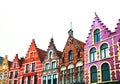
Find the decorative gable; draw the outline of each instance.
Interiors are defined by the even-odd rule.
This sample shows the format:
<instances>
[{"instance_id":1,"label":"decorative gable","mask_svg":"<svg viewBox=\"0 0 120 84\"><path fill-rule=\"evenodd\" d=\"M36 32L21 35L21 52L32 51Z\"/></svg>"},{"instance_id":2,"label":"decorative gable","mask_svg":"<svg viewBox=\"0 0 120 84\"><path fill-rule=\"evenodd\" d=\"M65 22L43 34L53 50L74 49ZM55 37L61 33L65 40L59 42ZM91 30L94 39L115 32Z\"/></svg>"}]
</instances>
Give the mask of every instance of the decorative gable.
<instances>
[{"instance_id":1,"label":"decorative gable","mask_svg":"<svg viewBox=\"0 0 120 84\"><path fill-rule=\"evenodd\" d=\"M7 55L6 55L2 63L1 68L3 70L7 70L8 72L9 68L8 57Z\"/></svg>"},{"instance_id":2,"label":"decorative gable","mask_svg":"<svg viewBox=\"0 0 120 84\"><path fill-rule=\"evenodd\" d=\"M14 58L12 63L10 69L20 68L20 61L18 57L18 54L16 54L15 58Z\"/></svg>"},{"instance_id":3,"label":"decorative gable","mask_svg":"<svg viewBox=\"0 0 120 84\"><path fill-rule=\"evenodd\" d=\"M100 41L105 39L106 38L110 36L111 32L109 29L108 31L108 29L102 22L99 18L98 15L94 14L97 16L94 18L93 25L91 26L90 33L89 33L86 41L86 45L90 45L96 43L94 41L95 37L94 39L94 34L95 30L99 29L100 31Z\"/></svg>"},{"instance_id":4,"label":"decorative gable","mask_svg":"<svg viewBox=\"0 0 120 84\"><path fill-rule=\"evenodd\" d=\"M118 20L119 22L117 23L117 27L115 29L116 34L120 33L120 23L120 19Z\"/></svg>"}]
</instances>

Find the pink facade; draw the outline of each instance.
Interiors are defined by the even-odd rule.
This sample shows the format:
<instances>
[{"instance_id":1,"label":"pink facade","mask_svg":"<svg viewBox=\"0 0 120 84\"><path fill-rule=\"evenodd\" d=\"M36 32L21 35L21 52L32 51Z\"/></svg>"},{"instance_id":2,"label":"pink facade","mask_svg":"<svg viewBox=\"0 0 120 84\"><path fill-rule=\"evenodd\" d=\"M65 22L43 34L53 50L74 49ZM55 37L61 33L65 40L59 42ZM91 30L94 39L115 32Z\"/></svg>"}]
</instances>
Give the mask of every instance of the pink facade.
<instances>
[{"instance_id":1,"label":"pink facade","mask_svg":"<svg viewBox=\"0 0 120 84\"><path fill-rule=\"evenodd\" d=\"M85 79L84 77L85 81L85 84L96 83L108 83L109 81L109 84L112 82L116 82L120 80L120 21L119 19L119 24L118 22L116 29L115 27L115 32L111 32L101 21L97 15L96 16L94 22L93 20L93 25L91 27L90 32L87 38L84 52L85 56L84 60L85 66L84 65L85 69L85 73L84 71ZM107 72L105 73L111 76L108 76L104 75L105 69L104 70L104 65L108 66L108 70L106 67ZM93 66L96 67L96 70L93 70L92 71ZM99 34L96 33L96 30L99 30ZM96 39L100 39L97 41L96 43ZM105 76L111 78L105 78ZM97 78L94 77L98 76L97 77ZM105 46L106 44L106 48ZM93 73L91 72L93 71ZM118 82L117 84L119 84ZM106 57L103 57L104 56Z\"/></svg>"}]
</instances>

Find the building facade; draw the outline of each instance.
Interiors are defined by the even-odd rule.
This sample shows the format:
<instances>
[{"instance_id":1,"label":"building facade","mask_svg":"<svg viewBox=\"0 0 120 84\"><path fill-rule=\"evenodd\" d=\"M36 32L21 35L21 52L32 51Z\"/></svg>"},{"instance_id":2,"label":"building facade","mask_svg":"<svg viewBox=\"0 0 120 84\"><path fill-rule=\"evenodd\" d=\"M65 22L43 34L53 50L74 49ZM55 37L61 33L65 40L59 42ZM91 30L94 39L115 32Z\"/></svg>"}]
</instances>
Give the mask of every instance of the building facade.
<instances>
[{"instance_id":1,"label":"building facade","mask_svg":"<svg viewBox=\"0 0 120 84\"><path fill-rule=\"evenodd\" d=\"M7 84L8 78L7 78L9 70L9 67L11 63L12 62L8 61L8 56L4 56L6 57L4 58L2 64L0 66L0 84ZM1 59L2 61L2 58Z\"/></svg>"},{"instance_id":2,"label":"building facade","mask_svg":"<svg viewBox=\"0 0 120 84\"><path fill-rule=\"evenodd\" d=\"M115 30L115 32L111 32L101 21L97 15L96 16L94 22L93 20L93 25L91 27L90 32L87 38L84 50L85 51L84 56L85 54L84 61L84 65L85 69L84 76L85 74L84 80L85 78L85 84L120 84L119 79L120 81L120 19Z\"/></svg>"},{"instance_id":3,"label":"building facade","mask_svg":"<svg viewBox=\"0 0 120 84\"><path fill-rule=\"evenodd\" d=\"M14 58L9 70L8 79L8 84L19 84L21 83L17 81L20 81L20 75L19 77L20 72L19 74L21 66L21 64L23 59L19 60L18 55L19 54L16 54L15 58Z\"/></svg>"},{"instance_id":4,"label":"building facade","mask_svg":"<svg viewBox=\"0 0 120 84\"><path fill-rule=\"evenodd\" d=\"M43 72L42 81L43 83L41 84L60 84L58 82L59 68L59 58L60 58L62 54L63 53L57 50L55 45L54 42L53 38L51 38L48 48L46 53L45 58L43 62Z\"/></svg>"},{"instance_id":5,"label":"building facade","mask_svg":"<svg viewBox=\"0 0 120 84\"><path fill-rule=\"evenodd\" d=\"M84 43L74 38L72 29L70 29L68 33L69 35L68 39L64 48L62 56L60 59L60 65L59 80L59 84L75 84L73 83L78 84L83 84L84 80L83 82L83 78L84 66L83 68L84 64L84 59L83 61L84 57Z\"/></svg>"},{"instance_id":6,"label":"building facade","mask_svg":"<svg viewBox=\"0 0 120 84\"><path fill-rule=\"evenodd\" d=\"M31 44L28 50L24 60L21 67L20 72L20 82L19 80L20 84L42 84L42 68L43 70L42 62L46 53L45 51L38 48L37 47L35 43L35 40L33 39Z\"/></svg>"}]
</instances>

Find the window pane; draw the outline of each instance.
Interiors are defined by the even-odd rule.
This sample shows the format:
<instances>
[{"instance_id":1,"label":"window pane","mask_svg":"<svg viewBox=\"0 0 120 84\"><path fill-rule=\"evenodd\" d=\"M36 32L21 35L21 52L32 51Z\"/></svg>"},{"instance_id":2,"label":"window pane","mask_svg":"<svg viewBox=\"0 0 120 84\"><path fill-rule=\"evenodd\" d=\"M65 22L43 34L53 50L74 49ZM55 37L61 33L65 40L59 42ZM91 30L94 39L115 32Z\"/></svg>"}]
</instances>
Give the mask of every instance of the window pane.
<instances>
[{"instance_id":1,"label":"window pane","mask_svg":"<svg viewBox=\"0 0 120 84\"><path fill-rule=\"evenodd\" d=\"M35 70L35 66L36 67L35 63L32 63L32 72L36 71Z\"/></svg>"},{"instance_id":2,"label":"window pane","mask_svg":"<svg viewBox=\"0 0 120 84\"><path fill-rule=\"evenodd\" d=\"M18 76L18 71L15 71L15 77L13 78L17 78Z\"/></svg>"},{"instance_id":3,"label":"window pane","mask_svg":"<svg viewBox=\"0 0 120 84\"><path fill-rule=\"evenodd\" d=\"M100 30L98 29L96 29L94 33L94 41L95 43L100 41Z\"/></svg>"},{"instance_id":4,"label":"window pane","mask_svg":"<svg viewBox=\"0 0 120 84\"><path fill-rule=\"evenodd\" d=\"M106 81L110 80L110 72L109 65L106 63L105 62L102 66L102 81Z\"/></svg>"},{"instance_id":5,"label":"window pane","mask_svg":"<svg viewBox=\"0 0 120 84\"><path fill-rule=\"evenodd\" d=\"M92 66L91 69L91 81L92 83L97 82L97 70L96 66Z\"/></svg>"}]
</instances>

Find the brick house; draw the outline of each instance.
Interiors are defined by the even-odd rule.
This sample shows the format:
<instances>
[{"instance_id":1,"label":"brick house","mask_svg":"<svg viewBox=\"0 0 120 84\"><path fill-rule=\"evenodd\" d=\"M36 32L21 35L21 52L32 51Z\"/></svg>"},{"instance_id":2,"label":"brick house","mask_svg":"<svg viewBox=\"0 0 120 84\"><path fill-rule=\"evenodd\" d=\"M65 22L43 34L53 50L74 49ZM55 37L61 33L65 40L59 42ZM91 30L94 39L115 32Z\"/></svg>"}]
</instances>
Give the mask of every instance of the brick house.
<instances>
[{"instance_id":1,"label":"brick house","mask_svg":"<svg viewBox=\"0 0 120 84\"><path fill-rule=\"evenodd\" d=\"M13 60L9 70L8 79L8 84L20 84L20 82L18 82L20 79L19 74L21 66L21 63L23 59L19 60L18 55L17 53L15 57Z\"/></svg>"},{"instance_id":2,"label":"brick house","mask_svg":"<svg viewBox=\"0 0 120 84\"><path fill-rule=\"evenodd\" d=\"M119 80L120 80L120 19L119 22L116 28L115 27L115 32L111 32L102 22L96 14L94 22L93 20L93 25L91 27L90 32L87 38L84 50L85 52L84 60L85 70L84 75L85 75L84 79L86 84L116 84L120 84ZM118 81L119 83L117 83Z\"/></svg>"},{"instance_id":3,"label":"brick house","mask_svg":"<svg viewBox=\"0 0 120 84\"><path fill-rule=\"evenodd\" d=\"M7 84L8 78L7 78L9 70L9 68L11 63L12 62L8 61L8 56L6 55L3 59L2 57L0 58L2 62L1 61L0 70L0 84Z\"/></svg>"},{"instance_id":4,"label":"brick house","mask_svg":"<svg viewBox=\"0 0 120 84\"><path fill-rule=\"evenodd\" d=\"M19 80L20 84L42 84L42 78L41 80L42 76L42 68L43 70L42 62L46 53L45 51L38 48L37 47L35 43L35 40L33 39L29 48L26 55L21 67L20 72L20 82Z\"/></svg>"},{"instance_id":5,"label":"brick house","mask_svg":"<svg viewBox=\"0 0 120 84\"><path fill-rule=\"evenodd\" d=\"M47 51L45 57L44 61L42 62L43 64L43 71L42 84L58 84L58 80L59 70L59 59L62 54L63 53L57 50L55 45L54 42L53 38L51 38Z\"/></svg>"},{"instance_id":6,"label":"brick house","mask_svg":"<svg viewBox=\"0 0 120 84\"><path fill-rule=\"evenodd\" d=\"M64 48L63 51L62 57L60 59L60 65L59 80L59 84L70 84L77 83L75 84L79 83L83 83L84 82L83 80L83 76L84 68L83 70L84 62L84 58L83 60L84 56L84 43L74 38L72 29L71 28L68 32L69 36Z\"/></svg>"}]
</instances>

